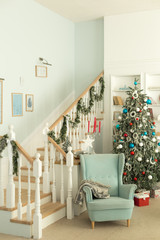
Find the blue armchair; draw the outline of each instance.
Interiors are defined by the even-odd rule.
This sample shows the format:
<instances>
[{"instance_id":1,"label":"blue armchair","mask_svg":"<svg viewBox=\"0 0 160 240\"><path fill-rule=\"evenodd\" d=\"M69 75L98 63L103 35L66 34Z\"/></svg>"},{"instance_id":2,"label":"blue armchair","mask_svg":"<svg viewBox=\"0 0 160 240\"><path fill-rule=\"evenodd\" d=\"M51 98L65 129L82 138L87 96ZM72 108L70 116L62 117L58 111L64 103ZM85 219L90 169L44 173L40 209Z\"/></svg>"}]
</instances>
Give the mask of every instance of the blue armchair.
<instances>
[{"instance_id":1,"label":"blue armchair","mask_svg":"<svg viewBox=\"0 0 160 240\"><path fill-rule=\"evenodd\" d=\"M92 194L91 189L85 186L83 189L86 195L86 201L88 213L90 219L92 224L92 229L94 229L95 222L107 221L120 220L127 220L127 226L129 227L133 209L134 205L133 196L134 198L134 192L137 186L133 184L123 184L122 179L123 170L124 166L124 154L95 154L91 155L81 155L80 157L83 179L90 180L101 183L106 185L110 185L109 193L111 197L108 199L97 199L93 198Z\"/></svg>"}]
</instances>

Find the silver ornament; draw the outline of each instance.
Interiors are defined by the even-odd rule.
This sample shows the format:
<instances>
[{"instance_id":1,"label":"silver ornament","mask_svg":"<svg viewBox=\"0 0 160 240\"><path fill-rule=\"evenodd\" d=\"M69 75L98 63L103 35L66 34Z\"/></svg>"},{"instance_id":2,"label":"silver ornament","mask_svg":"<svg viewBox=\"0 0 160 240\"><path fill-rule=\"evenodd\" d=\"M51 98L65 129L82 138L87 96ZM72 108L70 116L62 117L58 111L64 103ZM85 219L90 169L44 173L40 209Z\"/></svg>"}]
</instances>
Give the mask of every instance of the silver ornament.
<instances>
[{"instance_id":1,"label":"silver ornament","mask_svg":"<svg viewBox=\"0 0 160 240\"><path fill-rule=\"evenodd\" d=\"M148 177L149 180L152 180L152 176L150 174Z\"/></svg>"},{"instance_id":2,"label":"silver ornament","mask_svg":"<svg viewBox=\"0 0 160 240\"><path fill-rule=\"evenodd\" d=\"M140 108L137 108L136 111L139 112L140 110Z\"/></svg>"},{"instance_id":3,"label":"silver ornament","mask_svg":"<svg viewBox=\"0 0 160 240\"><path fill-rule=\"evenodd\" d=\"M141 143L140 141L139 146L142 147L143 145L142 141Z\"/></svg>"},{"instance_id":4,"label":"silver ornament","mask_svg":"<svg viewBox=\"0 0 160 240\"><path fill-rule=\"evenodd\" d=\"M144 106L143 109L146 110L147 110L147 106Z\"/></svg>"},{"instance_id":5,"label":"silver ornament","mask_svg":"<svg viewBox=\"0 0 160 240\"><path fill-rule=\"evenodd\" d=\"M140 157L139 156L137 160L140 162L142 161L142 158Z\"/></svg>"},{"instance_id":6,"label":"silver ornament","mask_svg":"<svg viewBox=\"0 0 160 240\"><path fill-rule=\"evenodd\" d=\"M156 142L156 138L152 138L152 141L155 142Z\"/></svg>"},{"instance_id":7,"label":"silver ornament","mask_svg":"<svg viewBox=\"0 0 160 240\"><path fill-rule=\"evenodd\" d=\"M136 118L136 112L135 111L131 111L130 114L130 116L134 118L135 116Z\"/></svg>"},{"instance_id":8,"label":"silver ornament","mask_svg":"<svg viewBox=\"0 0 160 240\"><path fill-rule=\"evenodd\" d=\"M158 153L159 151L157 147L155 150L155 153Z\"/></svg>"}]
</instances>

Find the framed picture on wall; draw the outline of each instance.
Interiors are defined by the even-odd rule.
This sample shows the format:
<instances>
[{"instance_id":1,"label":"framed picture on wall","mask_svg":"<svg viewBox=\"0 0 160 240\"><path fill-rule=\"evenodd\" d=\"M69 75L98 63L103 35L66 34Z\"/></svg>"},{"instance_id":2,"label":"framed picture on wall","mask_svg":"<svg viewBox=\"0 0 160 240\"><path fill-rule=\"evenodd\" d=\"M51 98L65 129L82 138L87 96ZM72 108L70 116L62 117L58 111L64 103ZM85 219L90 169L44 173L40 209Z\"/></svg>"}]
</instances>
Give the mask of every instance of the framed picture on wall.
<instances>
[{"instance_id":1,"label":"framed picture on wall","mask_svg":"<svg viewBox=\"0 0 160 240\"><path fill-rule=\"evenodd\" d=\"M45 66L36 65L35 68L35 75L36 77L40 77L47 78L47 67Z\"/></svg>"},{"instance_id":2,"label":"framed picture on wall","mask_svg":"<svg viewBox=\"0 0 160 240\"><path fill-rule=\"evenodd\" d=\"M29 112L33 112L34 106L34 95L32 94L26 94L26 111Z\"/></svg>"},{"instance_id":3,"label":"framed picture on wall","mask_svg":"<svg viewBox=\"0 0 160 240\"><path fill-rule=\"evenodd\" d=\"M23 94L21 93L13 93L11 94L12 96L12 117L24 116L23 115Z\"/></svg>"},{"instance_id":4,"label":"framed picture on wall","mask_svg":"<svg viewBox=\"0 0 160 240\"><path fill-rule=\"evenodd\" d=\"M4 123L3 122L3 80L0 80L0 124Z\"/></svg>"}]
</instances>

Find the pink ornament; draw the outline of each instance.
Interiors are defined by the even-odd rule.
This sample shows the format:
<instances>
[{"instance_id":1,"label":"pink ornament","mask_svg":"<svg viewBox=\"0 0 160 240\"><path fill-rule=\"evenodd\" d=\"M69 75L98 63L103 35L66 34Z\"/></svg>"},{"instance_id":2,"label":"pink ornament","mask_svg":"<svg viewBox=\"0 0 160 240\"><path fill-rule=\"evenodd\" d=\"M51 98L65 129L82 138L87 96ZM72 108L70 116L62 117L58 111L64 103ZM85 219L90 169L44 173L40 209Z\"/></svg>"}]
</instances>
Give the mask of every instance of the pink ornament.
<instances>
[{"instance_id":1,"label":"pink ornament","mask_svg":"<svg viewBox=\"0 0 160 240\"><path fill-rule=\"evenodd\" d=\"M101 130L101 121L99 121L99 134Z\"/></svg>"},{"instance_id":2,"label":"pink ornament","mask_svg":"<svg viewBox=\"0 0 160 240\"><path fill-rule=\"evenodd\" d=\"M88 121L88 134L90 131L90 121Z\"/></svg>"},{"instance_id":3,"label":"pink ornament","mask_svg":"<svg viewBox=\"0 0 160 240\"><path fill-rule=\"evenodd\" d=\"M94 128L93 132L96 132L96 117L94 117Z\"/></svg>"}]
</instances>

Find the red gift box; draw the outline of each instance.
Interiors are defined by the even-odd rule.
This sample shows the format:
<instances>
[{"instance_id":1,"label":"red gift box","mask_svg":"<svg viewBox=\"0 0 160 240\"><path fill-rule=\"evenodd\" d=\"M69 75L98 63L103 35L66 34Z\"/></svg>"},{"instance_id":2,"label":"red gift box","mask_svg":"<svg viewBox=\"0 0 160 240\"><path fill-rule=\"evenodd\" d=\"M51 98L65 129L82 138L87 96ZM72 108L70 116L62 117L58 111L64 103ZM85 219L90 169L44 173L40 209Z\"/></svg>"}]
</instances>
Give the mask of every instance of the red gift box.
<instances>
[{"instance_id":1,"label":"red gift box","mask_svg":"<svg viewBox=\"0 0 160 240\"><path fill-rule=\"evenodd\" d=\"M148 206L149 205L149 201L150 197L146 194L138 193L139 194L135 194L134 197L134 203L135 205L140 207L143 206Z\"/></svg>"}]
</instances>

